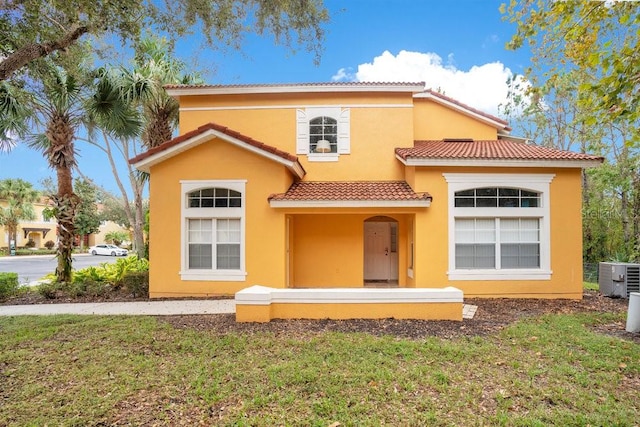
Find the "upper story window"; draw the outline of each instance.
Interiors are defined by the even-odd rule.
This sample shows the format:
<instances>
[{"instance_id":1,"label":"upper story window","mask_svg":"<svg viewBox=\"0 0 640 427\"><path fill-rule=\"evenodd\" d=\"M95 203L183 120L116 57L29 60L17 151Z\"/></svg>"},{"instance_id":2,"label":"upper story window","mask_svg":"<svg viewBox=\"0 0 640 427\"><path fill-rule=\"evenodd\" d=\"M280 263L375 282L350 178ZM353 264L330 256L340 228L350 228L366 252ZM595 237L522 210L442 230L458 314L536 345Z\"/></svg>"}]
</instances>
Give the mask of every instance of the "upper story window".
<instances>
[{"instance_id":1,"label":"upper story window","mask_svg":"<svg viewBox=\"0 0 640 427\"><path fill-rule=\"evenodd\" d=\"M333 118L325 116L310 119L309 132L309 139L310 145L309 149L311 153L337 153L337 141L338 131L337 120Z\"/></svg>"},{"instance_id":2,"label":"upper story window","mask_svg":"<svg viewBox=\"0 0 640 427\"><path fill-rule=\"evenodd\" d=\"M485 208L498 207L535 208L540 207L540 193L516 188L487 187L483 188L478 188L460 191L455 192L455 207L487 207Z\"/></svg>"},{"instance_id":3,"label":"upper story window","mask_svg":"<svg viewBox=\"0 0 640 427\"><path fill-rule=\"evenodd\" d=\"M350 154L350 109L338 107L310 107L296 110L296 142L296 153L307 155L309 161L338 161L340 155Z\"/></svg>"}]
</instances>

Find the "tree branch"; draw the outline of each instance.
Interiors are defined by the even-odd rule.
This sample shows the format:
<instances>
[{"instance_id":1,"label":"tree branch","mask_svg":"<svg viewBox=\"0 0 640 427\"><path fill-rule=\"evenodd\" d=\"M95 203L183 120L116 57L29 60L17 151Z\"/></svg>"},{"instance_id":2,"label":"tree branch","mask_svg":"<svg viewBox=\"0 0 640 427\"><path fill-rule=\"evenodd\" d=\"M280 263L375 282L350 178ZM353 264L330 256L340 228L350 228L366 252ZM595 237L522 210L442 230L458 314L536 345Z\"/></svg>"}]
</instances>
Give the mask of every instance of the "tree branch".
<instances>
[{"instance_id":1,"label":"tree branch","mask_svg":"<svg viewBox=\"0 0 640 427\"><path fill-rule=\"evenodd\" d=\"M0 62L0 81L8 79L14 72L36 59L44 57L57 50L63 50L67 48L77 41L80 37L89 31L89 26L82 26L73 28L58 40L44 43L34 43L28 44L20 48L8 56Z\"/></svg>"}]
</instances>

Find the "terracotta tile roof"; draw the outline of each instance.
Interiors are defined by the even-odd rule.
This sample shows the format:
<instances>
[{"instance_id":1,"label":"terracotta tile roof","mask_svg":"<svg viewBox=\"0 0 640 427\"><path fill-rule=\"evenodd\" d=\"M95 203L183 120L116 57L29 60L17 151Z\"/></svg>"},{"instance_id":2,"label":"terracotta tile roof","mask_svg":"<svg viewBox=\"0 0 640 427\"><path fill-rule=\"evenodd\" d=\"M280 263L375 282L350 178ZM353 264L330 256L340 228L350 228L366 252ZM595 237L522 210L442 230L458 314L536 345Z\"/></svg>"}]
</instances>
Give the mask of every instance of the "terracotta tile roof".
<instances>
[{"instance_id":1,"label":"terracotta tile roof","mask_svg":"<svg viewBox=\"0 0 640 427\"><path fill-rule=\"evenodd\" d=\"M242 84L220 85L203 84L181 85L171 84L163 86L166 89L231 89L261 88L294 87L302 88L309 87L342 87L346 86L361 87L396 86L401 87L413 85L424 85L424 82L314 82L308 82L304 83L281 83L259 84Z\"/></svg>"},{"instance_id":2,"label":"terracotta tile roof","mask_svg":"<svg viewBox=\"0 0 640 427\"><path fill-rule=\"evenodd\" d=\"M299 182L292 184L286 193L269 195L269 200L284 201L407 201L411 200L424 201L431 200L431 196L427 193L417 193L404 181L348 181L344 182Z\"/></svg>"},{"instance_id":3,"label":"terracotta tile roof","mask_svg":"<svg viewBox=\"0 0 640 427\"><path fill-rule=\"evenodd\" d=\"M223 126L213 123L208 123L191 131L165 142L158 146L150 149L129 160L129 163L134 164L153 155L168 149L203 133L209 130L215 130L261 150L275 155L291 162L297 162L297 157L291 154L268 145Z\"/></svg>"},{"instance_id":4,"label":"terracotta tile roof","mask_svg":"<svg viewBox=\"0 0 640 427\"><path fill-rule=\"evenodd\" d=\"M414 141L414 147L406 148L396 148L396 153L402 160L411 159L469 159L514 160L534 160L549 161L560 160L569 161L573 160L580 161L603 161L602 157L527 144L519 142L504 140L457 141L439 140L432 141Z\"/></svg>"},{"instance_id":5,"label":"terracotta tile roof","mask_svg":"<svg viewBox=\"0 0 640 427\"><path fill-rule=\"evenodd\" d=\"M427 89L423 92L428 93L434 97L438 98L456 105L462 108L470 111L474 113L485 117L491 120L495 121L504 125L506 130L510 130L512 129L508 126L508 122L502 119L474 108L470 106L458 101L455 99L442 94L435 91L431 89Z\"/></svg>"}]
</instances>

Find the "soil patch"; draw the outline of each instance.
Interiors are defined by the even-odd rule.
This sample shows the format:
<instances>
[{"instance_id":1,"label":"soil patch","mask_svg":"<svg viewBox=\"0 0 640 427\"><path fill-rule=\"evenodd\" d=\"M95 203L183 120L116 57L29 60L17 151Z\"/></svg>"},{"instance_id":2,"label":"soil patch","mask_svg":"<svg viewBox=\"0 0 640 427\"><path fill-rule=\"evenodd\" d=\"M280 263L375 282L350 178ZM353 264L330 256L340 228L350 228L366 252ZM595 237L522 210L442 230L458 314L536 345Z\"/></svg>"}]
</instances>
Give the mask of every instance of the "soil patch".
<instances>
[{"instance_id":1,"label":"soil patch","mask_svg":"<svg viewBox=\"0 0 640 427\"><path fill-rule=\"evenodd\" d=\"M583 300L540 299L465 299L465 303L479 306L473 319L466 319L461 322L386 319L376 320L359 319L351 320L274 320L268 323L235 323L235 315L197 315L163 316L158 319L169 323L175 327L210 331L214 333L225 334L230 332L253 333L267 332L288 337L316 335L327 331L348 333L359 332L379 336L388 335L412 339L418 339L431 336L443 338L482 336L495 333L519 319L553 313L564 314L585 312L618 313L627 312L628 300L605 297L595 291L584 291ZM64 298L48 299L35 292L30 292L0 303L4 305L71 303L148 301L148 298L132 296L123 291L111 293L107 296L97 297L85 296L78 298ZM597 332L640 343L640 333L627 333L623 321L594 326Z\"/></svg>"},{"instance_id":2,"label":"soil patch","mask_svg":"<svg viewBox=\"0 0 640 427\"><path fill-rule=\"evenodd\" d=\"M418 339L431 336L445 338L483 336L497 332L519 319L553 313L564 314L587 312L606 312L615 313L626 312L629 300L605 297L594 291L585 291L583 300L512 299L465 299L465 303L479 306L473 319L466 319L461 322L451 321L403 320L392 319L370 320L366 319L346 320L273 320L268 323L236 323L234 315L206 315L168 316L159 318L175 327L209 331L220 334L232 332L253 333L267 332L282 336L299 337L318 334L329 331L349 333L358 332L379 336L388 335L412 339ZM640 334L627 333L622 321L605 325L598 325L595 329L599 332L640 343Z\"/></svg>"}]
</instances>

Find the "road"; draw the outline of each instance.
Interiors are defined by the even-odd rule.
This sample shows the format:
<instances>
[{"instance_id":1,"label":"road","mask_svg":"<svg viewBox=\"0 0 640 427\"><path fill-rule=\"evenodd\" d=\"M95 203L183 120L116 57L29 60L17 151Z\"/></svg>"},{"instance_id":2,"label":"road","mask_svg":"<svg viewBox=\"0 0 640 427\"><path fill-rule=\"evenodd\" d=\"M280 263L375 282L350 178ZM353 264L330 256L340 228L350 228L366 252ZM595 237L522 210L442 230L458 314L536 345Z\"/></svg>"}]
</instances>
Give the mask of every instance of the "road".
<instances>
[{"instance_id":1,"label":"road","mask_svg":"<svg viewBox=\"0 0 640 427\"><path fill-rule=\"evenodd\" d=\"M57 259L52 255L46 255L42 256L26 256L0 257L0 272L14 272L19 274L19 281L21 284L35 281L50 273L54 273L57 263ZM77 254L73 256L73 269L76 270L91 266L96 266L105 262L113 263L121 257L99 256L93 256L86 254Z\"/></svg>"}]
</instances>

